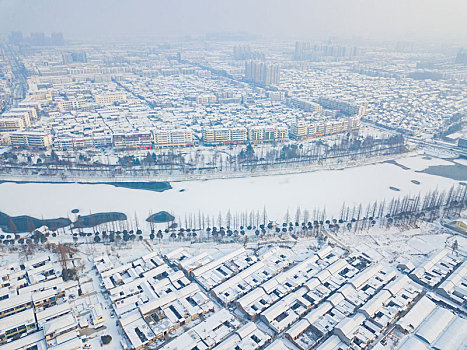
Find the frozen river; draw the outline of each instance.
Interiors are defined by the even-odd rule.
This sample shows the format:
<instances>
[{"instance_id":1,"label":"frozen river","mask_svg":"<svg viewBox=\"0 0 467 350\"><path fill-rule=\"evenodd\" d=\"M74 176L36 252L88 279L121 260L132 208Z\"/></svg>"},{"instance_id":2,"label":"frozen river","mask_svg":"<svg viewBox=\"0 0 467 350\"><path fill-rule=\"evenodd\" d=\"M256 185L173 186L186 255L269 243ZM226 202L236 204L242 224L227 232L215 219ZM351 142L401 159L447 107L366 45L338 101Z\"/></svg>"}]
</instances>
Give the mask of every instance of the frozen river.
<instances>
[{"instance_id":1,"label":"frozen river","mask_svg":"<svg viewBox=\"0 0 467 350\"><path fill-rule=\"evenodd\" d=\"M453 162L437 159L424 159L420 156L397 160L403 167L393 164L383 163L342 170L329 170L298 174L198 181L171 182L173 189L161 192L115 187L111 185L95 184L0 183L0 211L10 215L30 215L39 218L52 218L70 215L71 209L78 208L82 215L99 212L110 211L125 212L132 220L136 214L140 223L152 213L164 210L172 213L175 217L183 219L186 213L198 213L198 211L217 217L220 210L224 215L229 209L231 213L255 210L262 212L266 208L269 219L282 221L287 210L294 216L298 206L302 212L307 209L311 212L317 208L325 208L329 217L338 216L343 202L347 204L362 204L409 194L424 193L433 189L445 190L460 182L448 178L417 172L433 165L449 165ZM390 190L391 186L401 191ZM412 179L421 183L416 185Z\"/></svg>"}]
</instances>

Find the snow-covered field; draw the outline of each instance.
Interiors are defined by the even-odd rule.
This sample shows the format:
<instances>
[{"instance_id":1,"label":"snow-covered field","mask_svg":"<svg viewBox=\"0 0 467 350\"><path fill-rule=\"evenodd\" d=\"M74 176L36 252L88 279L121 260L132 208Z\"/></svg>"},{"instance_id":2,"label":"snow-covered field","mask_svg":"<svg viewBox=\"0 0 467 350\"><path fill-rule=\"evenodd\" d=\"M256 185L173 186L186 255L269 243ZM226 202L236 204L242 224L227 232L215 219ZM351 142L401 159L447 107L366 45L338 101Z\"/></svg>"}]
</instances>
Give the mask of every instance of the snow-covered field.
<instances>
[{"instance_id":1,"label":"snow-covered field","mask_svg":"<svg viewBox=\"0 0 467 350\"><path fill-rule=\"evenodd\" d=\"M222 211L223 217L229 209L232 214L248 211L259 211L261 215L265 207L269 219L282 221L288 209L291 219L295 214L296 208L300 206L302 214L306 208L311 212L315 209L325 207L327 216L338 216L343 202L347 204L366 204L374 201L412 194L422 193L435 189L443 190L459 183L450 179L403 169L397 165L383 163L341 170L326 170L307 173L200 181L172 182L173 189L161 193L144 190L129 189L99 184L61 184L31 183L27 184L5 183L0 184L0 210L10 215L29 215L41 218L50 218L70 215L71 209L78 208L82 215L106 211L117 211L124 212L133 220L136 212L140 224L152 213L163 210L169 211L182 220L186 214L201 212L212 216L217 220L218 213ZM431 165L439 164L439 159L426 160L418 156L401 160L405 166L420 170ZM391 190L390 186L398 188L400 192ZM412 183L411 179L419 181L419 185Z\"/></svg>"}]
</instances>

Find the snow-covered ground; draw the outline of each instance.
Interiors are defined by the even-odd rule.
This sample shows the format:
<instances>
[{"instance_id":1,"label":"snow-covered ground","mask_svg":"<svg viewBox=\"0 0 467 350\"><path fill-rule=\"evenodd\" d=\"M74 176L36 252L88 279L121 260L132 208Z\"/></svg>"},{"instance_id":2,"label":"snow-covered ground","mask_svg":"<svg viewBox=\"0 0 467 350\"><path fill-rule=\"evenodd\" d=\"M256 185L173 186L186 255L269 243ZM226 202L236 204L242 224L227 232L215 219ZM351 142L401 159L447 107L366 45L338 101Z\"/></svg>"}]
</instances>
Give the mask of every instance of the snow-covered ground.
<instances>
[{"instance_id":1,"label":"snow-covered ground","mask_svg":"<svg viewBox=\"0 0 467 350\"><path fill-rule=\"evenodd\" d=\"M401 261L408 260L417 265L423 262L427 256L440 249L447 247L452 247L454 240L457 240L459 245L459 253L464 256L467 254L467 238L455 232L442 227L438 222L431 223L421 222L419 228L404 229L400 227L382 228L377 225L367 231L357 233L353 232L343 231L338 234L333 234L337 241L349 247L353 250L363 252L370 256L376 261L383 261L392 263Z\"/></svg>"},{"instance_id":2,"label":"snow-covered ground","mask_svg":"<svg viewBox=\"0 0 467 350\"><path fill-rule=\"evenodd\" d=\"M467 166L467 159L457 158L459 159L455 159L454 161L455 163Z\"/></svg>"},{"instance_id":3,"label":"snow-covered ground","mask_svg":"<svg viewBox=\"0 0 467 350\"><path fill-rule=\"evenodd\" d=\"M435 158L420 156L413 156L407 157L397 159L397 163L411 169L415 171L422 171L426 169L430 166L447 165L451 165L455 164L451 161L439 158Z\"/></svg>"},{"instance_id":4,"label":"snow-covered ground","mask_svg":"<svg viewBox=\"0 0 467 350\"><path fill-rule=\"evenodd\" d=\"M414 172L446 161L437 159L423 159L419 156L397 160L412 169L406 170L394 164L382 163L341 170L326 170L307 173L200 181L172 182L173 189L161 193L144 190L118 188L110 185L90 184L4 183L0 184L0 210L10 215L30 215L40 218L71 217L71 210L77 207L82 215L107 211L118 211L126 213L132 221L136 215L140 224L152 213L164 210L171 212L183 221L186 214L202 212L209 215L216 220L219 212L224 216L229 209L231 214L258 211L262 215L264 207L270 220L282 221L287 210L293 218L298 206L302 211L326 208L327 217L338 216L343 203L350 204L368 203L405 195L423 193L434 189L445 190L459 182L446 178L418 172ZM391 190L390 186L400 189L400 191ZM417 180L421 184L415 184L410 180Z\"/></svg>"}]
</instances>

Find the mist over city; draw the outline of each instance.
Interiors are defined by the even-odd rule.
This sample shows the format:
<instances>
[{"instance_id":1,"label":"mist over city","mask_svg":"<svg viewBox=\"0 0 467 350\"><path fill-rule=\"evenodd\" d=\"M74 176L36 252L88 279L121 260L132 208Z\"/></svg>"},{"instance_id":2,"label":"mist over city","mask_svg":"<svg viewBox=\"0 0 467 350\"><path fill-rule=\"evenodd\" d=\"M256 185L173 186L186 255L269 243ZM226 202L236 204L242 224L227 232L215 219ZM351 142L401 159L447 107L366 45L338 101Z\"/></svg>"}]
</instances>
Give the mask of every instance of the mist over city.
<instances>
[{"instance_id":1,"label":"mist over city","mask_svg":"<svg viewBox=\"0 0 467 350\"><path fill-rule=\"evenodd\" d=\"M326 40L335 37L376 40L422 40L426 42L466 44L467 36L467 24L465 20L467 5L463 0L429 1L416 0L412 1L397 0L385 2L365 0L353 1L334 0L326 1L322 0L316 1L298 0L286 1L268 0L250 1L218 1L212 0L190 1L152 1L148 0L126 1L102 0L63 1L51 0L34 1L26 0L1 0L0 5L0 31L5 34L11 31L36 32L63 32L68 38L92 41L98 39L118 38L125 39L168 37L202 38L206 33L246 33L270 39L292 39L308 38Z\"/></svg>"},{"instance_id":2,"label":"mist over city","mask_svg":"<svg viewBox=\"0 0 467 350\"><path fill-rule=\"evenodd\" d=\"M316 350L372 349L467 350L467 2L459 0L435 1L252 0L248 1L0 0L0 350L116 349Z\"/></svg>"}]
</instances>

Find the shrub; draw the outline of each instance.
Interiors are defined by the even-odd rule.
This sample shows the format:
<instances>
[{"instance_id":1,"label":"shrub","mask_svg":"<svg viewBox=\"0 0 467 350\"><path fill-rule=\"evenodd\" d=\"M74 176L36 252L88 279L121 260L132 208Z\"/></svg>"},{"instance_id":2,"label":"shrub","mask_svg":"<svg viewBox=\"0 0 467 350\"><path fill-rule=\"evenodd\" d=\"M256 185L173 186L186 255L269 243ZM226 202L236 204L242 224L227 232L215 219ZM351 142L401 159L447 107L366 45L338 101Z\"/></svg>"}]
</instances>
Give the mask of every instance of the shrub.
<instances>
[{"instance_id":1,"label":"shrub","mask_svg":"<svg viewBox=\"0 0 467 350\"><path fill-rule=\"evenodd\" d=\"M101 340L102 344L106 345L110 343L112 339L113 338L109 335L103 335L102 337L101 335Z\"/></svg>"}]
</instances>

